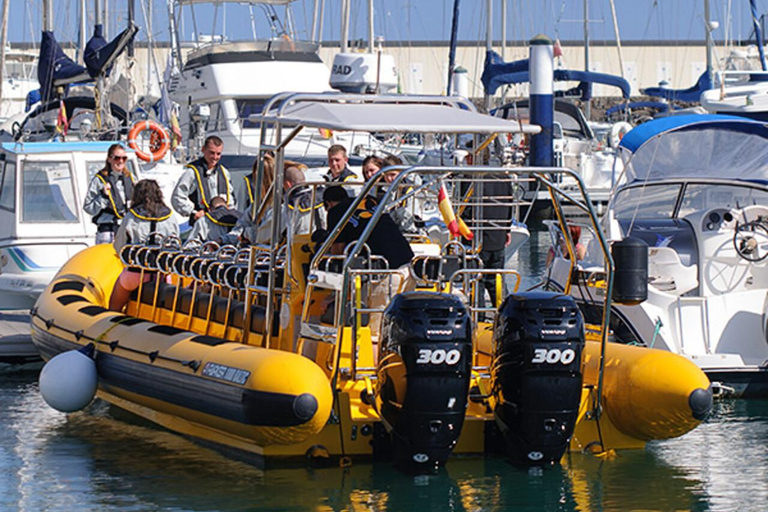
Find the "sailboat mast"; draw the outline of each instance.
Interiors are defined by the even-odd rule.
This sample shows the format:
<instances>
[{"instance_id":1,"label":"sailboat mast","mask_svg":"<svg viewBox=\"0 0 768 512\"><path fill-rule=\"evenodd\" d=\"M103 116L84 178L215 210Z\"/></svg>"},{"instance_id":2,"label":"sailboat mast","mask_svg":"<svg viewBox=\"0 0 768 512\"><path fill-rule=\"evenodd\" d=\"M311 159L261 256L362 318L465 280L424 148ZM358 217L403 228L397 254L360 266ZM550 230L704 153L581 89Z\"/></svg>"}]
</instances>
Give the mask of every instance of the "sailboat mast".
<instances>
[{"instance_id":1,"label":"sailboat mast","mask_svg":"<svg viewBox=\"0 0 768 512\"><path fill-rule=\"evenodd\" d=\"M52 4L51 0L43 0L43 30L49 32L53 31L53 19Z\"/></svg>"},{"instance_id":2,"label":"sailboat mast","mask_svg":"<svg viewBox=\"0 0 768 512\"><path fill-rule=\"evenodd\" d=\"M502 61L506 61L506 56L507 36L506 32L507 26L507 0L501 0L501 57Z\"/></svg>"},{"instance_id":3,"label":"sailboat mast","mask_svg":"<svg viewBox=\"0 0 768 512\"><path fill-rule=\"evenodd\" d=\"M373 0L368 0L368 16L369 48L369 53L374 53L375 50L374 45L374 5Z\"/></svg>"},{"instance_id":4,"label":"sailboat mast","mask_svg":"<svg viewBox=\"0 0 768 512\"><path fill-rule=\"evenodd\" d=\"M8 28L9 6L11 0L3 0L2 17L2 33L0 37L0 98L2 98L2 85L4 78L6 55L7 34Z\"/></svg>"},{"instance_id":5,"label":"sailboat mast","mask_svg":"<svg viewBox=\"0 0 768 512\"><path fill-rule=\"evenodd\" d=\"M584 34L584 49L585 67L585 71L589 72L590 68L589 49L590 45L589 24L589 15L588 0L583 0L584 22L584 26L583 30ZM591 99L588 98L585 103L585 116L587 120L591 119Z\"/></svg>"},{"instance_id":6,"label":"sailboat mast","mask_svg":"<svg viewBox=\"0 0 768 512\"><path fill-rule=\"evenodd\" d=\"M457 40L457 36L460 5L460 0L454 0L450 43L449 48L449 60L446 95L451 95L452 91L451 92L455 63L455 59Z\"/></svg>"},{"instance_id":7,"label":"sailboat mast","mask_svg":"<svg viewBox=\"0 0 768 512\"><path fill-rule=\"evenodd\" d=\"M486 0L487 14L486 50L486 55L489 55L492 50L493 18L493 0ZM492 103L491 99L491 95L486 92L485 95L485 106L486 112L490 112Z\"/></svg>"},{"instance_id":8,"label":"sailboat mast","mask_svg":"<svg viewBox=\"0 0 768 512\"><path fill-rule=\"evenodd\" d=\"M709 0L704 0L704 15L705 21L706 43L706 69L710 84L714 82L712 80L713 66L713 41L711 31L712 29L710 17L710 5Z\"/></svg>"},{"instance_id":9,"label":"sailboat mast","mask_svg":"<svg viewBox=\"0 0 768 512\"><path fill-rule=\"evenodd\" d=\"M341 7L341 17L342 15L341 24L341 40L340 49L342 53L347 52L348 48L349 28L350 10L350 0L342 0Z\"/></svg>"},{"instance_id":10,"label":"sailboat mast","mask_svg":"<svg viewBox=\"0 0 768 512\"><path fill-rule=\"evenodd\" d=\"M84 62L85 50L87 39L87 27L86 23L87 19L87 13L86 0L80 0L80 15L79 38L79 50L80 62Z\"/></svg>"}]
</instances>

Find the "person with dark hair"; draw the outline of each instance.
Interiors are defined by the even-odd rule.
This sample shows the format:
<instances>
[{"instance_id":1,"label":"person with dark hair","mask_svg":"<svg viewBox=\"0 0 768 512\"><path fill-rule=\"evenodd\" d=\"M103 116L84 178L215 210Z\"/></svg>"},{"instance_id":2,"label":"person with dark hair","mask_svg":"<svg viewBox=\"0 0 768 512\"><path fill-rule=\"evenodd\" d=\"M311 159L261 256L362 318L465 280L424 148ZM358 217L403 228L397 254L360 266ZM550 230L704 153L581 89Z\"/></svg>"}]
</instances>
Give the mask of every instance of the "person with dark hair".
<instances>
[{"instance_id":1,"label":"person with dark hair","mask_svg":"<svg viewBox=\"0 0 768 512\"><path fill-rule=\"evenodd\" d=\"M341 145L335 144L328 149L328 163L329 169L327 173L322 176L327 182L339 182L343 183L358 180L357 176L349 169L348 164L349 159L347 155L347 151L345 147Z\"/></svg>"},{"instance_id":2,"label":"person with dark hair","mask_svg":"<svg viewBox=\"0 0 768 512\"><path fill-rule=\"evenodd\" d=\"M135 184L130 207L118 229L113 244L118 254L126 244L159 244L165 236L179 236L179 228L170 208L164 204L162 192L156 181L152 180L142 180ZM129 267L123 270L114 286L113 291L110 297L109 309L116 311L121 311L130 298L130 293L139 287L142 275L140 271ZM144 272L144 283L153 277L150 273Z\"/></svg>"},{"instance_id":3,"label":"person with dark hair","mask_svg":"<svg viewBox=\"0 0 768 512\"><path fill-rule=\"evenodd\" d=\"M223 149L223 142L218 136L209 136L205 141L202 151L202 157L188 164L186 169L177 183L172 195L171 202L174 209L180 214L189 218L190 226L211 210L210 200L217 196L222 196L226 198L227 206L231 208L237 207L229 171L220 162Z\"/></svg>"},{"instance_id":4,"label":"person with dark hair","mask_svg":"<svg viewBox=\"0 0 768 512\"><path fill-rule=\"evenodd\" d=\"M414 254L409 244L389 214L384 213L374 228L370 236L366 242L370 248L372 254L381 256L387 260L390 268L395 269L410 264ZM370 210L363 208L358 208L344 227L335 241L333 251L337 254L341 254L346 245L359 239L373 215ZM325 206L328 211L327 220L328 230L334 229L352 203L353 199L347 196L343 188L338 186L327 188L324 193L323 200ZM362 202L361 206L366 203Z\"/></svg>"},{"instance_id":5,"label":"person with dark hair","mask_svg":"<svg viewBox=\"0 0 768 512\"><path fill-rule=\"evenodd\" d=\"M366 181L370 180L373 175L384 167L384 160L374 155L370 155L363 160L362 168L363 176Z\"/></svg>"},{"instance_id":6,"label":"person with dark hair","mask_svg":"<svg viewBox=\"0 0 768 512\"><path fill-rule=\"evenodd\" d=\"M387 261L389 269L396 271L377 281L372 287L370 294L370 308L383 309L391 299L390 292L394 294L414 289L410 271L410 264L414 255L410 245L388 213L383 213L366 242L372 255L381 256ZM364 200L344 225L331 248L331 254L342 254L347 245L360 239L374 213L365 208ZM323 200L328 212L327 224L329 230L334 229L353 202L352 198L346 197L343 187L327 187L324 193ZM372 315L370 326L373 340L378 341L381 314ZM330 310L330 301L326 306L326 312Z\"/></svg>"},{"instance_id":7,"label":"person with dark hair","mask_svg":"<svg viewBox=\"0 0 768 512\"><path fill-rule=\"evenodd\" d=\"M109 147L105 166L93 176L90 182L83 206L84 211L92 216L92 220L97 226L96 244L112 242L120 221L124 217L129 206L129 200L133 194L134 179L127 167L127 154L122 144L114 144Z\"/></svg>"}]
</instances>

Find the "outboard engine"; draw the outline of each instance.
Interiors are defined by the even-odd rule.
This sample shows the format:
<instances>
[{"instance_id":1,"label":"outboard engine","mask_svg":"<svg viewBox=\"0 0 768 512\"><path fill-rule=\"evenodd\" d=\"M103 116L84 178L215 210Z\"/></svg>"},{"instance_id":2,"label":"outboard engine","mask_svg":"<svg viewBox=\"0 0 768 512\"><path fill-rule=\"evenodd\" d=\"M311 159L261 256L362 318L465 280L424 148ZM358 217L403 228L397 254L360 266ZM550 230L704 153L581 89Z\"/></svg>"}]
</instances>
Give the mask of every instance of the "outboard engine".
<instances>
[{"instance_id":1,"label":"outboard engine","mask_svg":"<svg viewBox=\"0 0 768 512\"><path fill-rule=\"evenodd\" d=\"M575 426L580 403L583 377L582 366L582 353L584 346L584 326L580 310L572 297L552 292L528 292L508 296L502 304L494 326L494 350L491 367L492 401L496 421L503 434L507 452L514 463L525 465L544 465L559 461L566 449Z\"/></svg>"},{"instance_id":2,"label":"outboard engine","mask_svg":"<svg viewBox=\"0 0 768 512\"><path fill-rule=\"evenodd\" d=\"M378 367L377 406L391 439L395 463L403 469L414 472L431 472L446 461L457 442L463 425L467 404L472 364L472 332L471 321L463 302L454 295L432 292L409 292L395 296L385 311L382 323Z\"/></svg>"}]
</instances>

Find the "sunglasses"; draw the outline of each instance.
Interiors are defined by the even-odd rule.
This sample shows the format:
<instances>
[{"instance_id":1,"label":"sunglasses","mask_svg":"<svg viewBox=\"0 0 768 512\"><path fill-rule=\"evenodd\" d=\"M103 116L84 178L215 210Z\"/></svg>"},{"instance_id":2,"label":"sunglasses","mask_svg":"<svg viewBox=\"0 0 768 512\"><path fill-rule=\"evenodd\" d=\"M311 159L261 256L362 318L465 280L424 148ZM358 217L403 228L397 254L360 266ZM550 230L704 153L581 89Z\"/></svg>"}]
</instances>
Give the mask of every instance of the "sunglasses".
<instances>
[{"instance_id":1,"label":"sunglasses","mask_svg":"<svg viewBox=\"0 0 768 512\"><path fill-rule=\"evenodd\" d=\"M113 156L111 157L113 160L120 161L127 161L128 157L126 156Z\"/></svg>"}]
</instances>

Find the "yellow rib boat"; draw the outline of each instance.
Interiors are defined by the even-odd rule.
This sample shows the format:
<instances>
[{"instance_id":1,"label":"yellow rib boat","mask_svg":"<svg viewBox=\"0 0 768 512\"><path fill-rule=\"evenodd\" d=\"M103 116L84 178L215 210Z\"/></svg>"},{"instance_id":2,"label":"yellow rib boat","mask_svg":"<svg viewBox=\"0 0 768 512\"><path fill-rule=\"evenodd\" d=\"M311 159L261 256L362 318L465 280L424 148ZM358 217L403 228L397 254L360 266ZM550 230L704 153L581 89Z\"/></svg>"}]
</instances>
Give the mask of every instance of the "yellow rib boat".
<instances>
[{"instance_id":1,"label":"yellow rib boat","mask_svg":"<svg viewBox=\"0 0 768 512\"><path fill-rule=\"evenodd\" d=\"M481 277L489 273L520 280L514 269L482 270L475 255L450 242L442 246L422 236L410 239L416 255L409 269L418 287L409 293L392 288L385 306L373 307L372 290L398 273L374 254L361 252L387 205L403 204L395 195L410 173L424 176L423 192L429 193L428 176L468 176L477 184L490 174L509 180L537 179L557 190L536 168L406 168L388 188L359 239L342 255L332 255L329 249L384 173L367 182L340 222L314 255L308 250L310 234L287 229L285 244L280 244L280 222L273 222L273 247L241 250L181 247L176 239L154 246L127 246L118 256L111 245L94 246L76 255L63 267L32 309L32 338L46 361L69 354L92 361L100 398L176 432L240 452L261 463L288 458L320 457L346 462L364 458L385 458L421 472L445 463L452 453L505 453L518 464L546 464L558 461L567 448L605 454L613 449L640 448L649 440L676 437L693 429L707 416L713 400L706 376L691 362L668 352L606 343L606 332L591 340L574 300L559 293L513 291L494 309L477 306ZM77 396L71 383L88 379L69 370L73 365L49 363L41 374L41 388L47 400L65 411L86 405L93 396ZM155 276L136 291L124 314L106 309L114 283L126 265ZM282 211L279 186L273 196L273 211ZM372 334L372 318L380 316L381 330ZM317 197L317 184L302 185ZM486 130L499 129L492 121Z\"/></svg>"}]
</instances>

